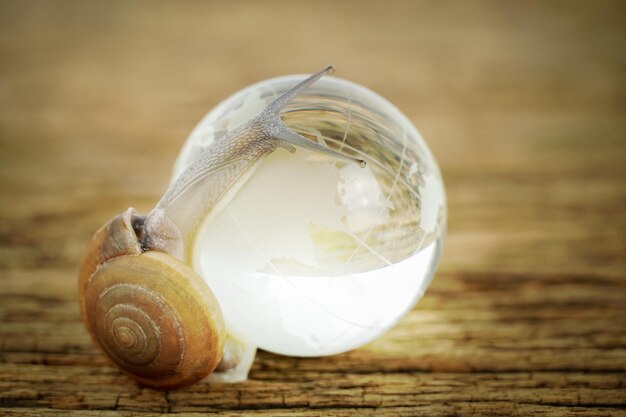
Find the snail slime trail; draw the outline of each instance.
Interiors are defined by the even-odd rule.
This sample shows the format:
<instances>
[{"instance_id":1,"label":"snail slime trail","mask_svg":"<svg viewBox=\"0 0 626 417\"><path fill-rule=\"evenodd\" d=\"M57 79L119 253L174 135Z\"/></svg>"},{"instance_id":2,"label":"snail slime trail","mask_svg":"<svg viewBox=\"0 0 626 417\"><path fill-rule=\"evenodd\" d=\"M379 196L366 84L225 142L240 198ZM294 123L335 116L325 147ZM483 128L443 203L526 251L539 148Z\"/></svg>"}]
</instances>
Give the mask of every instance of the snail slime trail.
<instances>
[{"instance_id":1,"label":"snail slime trail","mask_svg":"<svg viewBox=\"0 0 626 417\"><path fill-rule=\"evenodd\" d=\"M349 155L367 160L366 168L301 149L292 154L281 148L260 161L245 184L206 220L196 236L192 262L195 270L204 278L219 300L229 332L243 335L257 347L277 353L298 356L318 356L344 352L369 342L389 329L421 298L432 277L440 255L445 227L445 194L436 164L418 134L406 119L381 119L385 114L373 110L370 95L358 97L359 90L352 91L349 99L331 94L341 80L324 78L311 87L312 92L288 106L282 117L287 126L299 133ZM294 84L293 77L286 87L284 77L268 88L250 87L224 102L205 118L191 135L177 162L177 172L190 164L205 145L241 122L253 116L276 94ZM215 128L216 117L222 125Z\"/></svg>"}]
</instances>

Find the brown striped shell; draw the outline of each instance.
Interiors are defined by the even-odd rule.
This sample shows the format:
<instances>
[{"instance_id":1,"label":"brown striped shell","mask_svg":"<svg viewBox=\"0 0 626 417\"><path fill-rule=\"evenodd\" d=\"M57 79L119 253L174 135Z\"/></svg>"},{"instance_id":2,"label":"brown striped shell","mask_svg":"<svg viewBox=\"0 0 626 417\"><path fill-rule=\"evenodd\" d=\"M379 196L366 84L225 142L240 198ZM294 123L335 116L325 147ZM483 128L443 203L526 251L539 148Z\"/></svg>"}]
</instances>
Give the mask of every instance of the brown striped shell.
<instances>
[{"instance_id":1,"label":"brown striped shell","mask_svg":"<svg viewBox=\"0 0 626 417\"><path fill-rule=\"evenodd\" d=\"M170 388L193 383L205 377L216 368L223 354L225 335L224 321L218 302L204 281L188 266L172 255L156 251L143 251L133 227L134 210L130 209L111 220L95 233L81 266L79 276L79 298L82 317L90 334L111 360L142 384L157 388Z\"/></svg>"}]
</instances>

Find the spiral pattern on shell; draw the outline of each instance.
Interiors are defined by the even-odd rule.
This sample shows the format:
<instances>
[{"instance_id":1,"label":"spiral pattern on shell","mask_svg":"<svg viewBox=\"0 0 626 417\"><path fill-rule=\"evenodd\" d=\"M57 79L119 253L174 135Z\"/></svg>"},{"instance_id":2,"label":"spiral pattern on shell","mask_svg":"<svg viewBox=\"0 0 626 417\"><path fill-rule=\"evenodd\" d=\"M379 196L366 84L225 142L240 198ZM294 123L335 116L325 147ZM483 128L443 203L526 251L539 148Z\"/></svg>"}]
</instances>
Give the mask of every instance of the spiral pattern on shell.
<instances>
[{"instance_id":1,"label":"spiral pattern on shell","mask_svg":"<svg viewBox=\"0 0 626 417\"><path fill-rule=\"evenodd\" d=\"M101 346L116 363L136 375L146 378L158 378L173 372L181 363L185 349L185 341L180 323L172 310L157 293L139 285L126 283L115 284L108 288L100 288L99 283L103 279L97 279L90 287L89 296L91 305L95 306L93 319L95 328L95 334ZM95 277L102 277L102 272Z\"/></svg>"},{"instance_id":2,"label":"spiral pattern on shell","mask_svg":"<svg viewBox=\"0 0 626 417\"><path fill-rule=\"evenodd\" d=\"M143 253L134 250L129 221L123 215L116 218L94 236L93 250L99 254L117 252L111 259L105 255L96 266L86 263L81 273L79 289L83 319L91 335L113 362L143 384L158 388L169 388L192 383L201 379L214 370L222 356L225 330L220 308L212 293L201 278L191 268L169 254L153 251ZM129 247L127 256L122 251L106 249L112 242L120 242L120 237Z\"/></svg>"}]
</instances>

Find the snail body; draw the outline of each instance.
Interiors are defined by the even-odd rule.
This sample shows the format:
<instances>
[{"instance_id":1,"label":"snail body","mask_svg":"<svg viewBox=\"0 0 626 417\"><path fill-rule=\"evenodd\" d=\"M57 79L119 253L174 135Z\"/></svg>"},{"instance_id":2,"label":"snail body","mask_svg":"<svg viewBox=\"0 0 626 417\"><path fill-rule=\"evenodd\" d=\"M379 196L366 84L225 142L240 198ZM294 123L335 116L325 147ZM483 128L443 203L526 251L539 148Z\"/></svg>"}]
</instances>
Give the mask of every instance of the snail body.
<instances>
[{"instance_id":1,"label":"snail body","mask_svg":"<svg viewBox=\"0 0 626 417\"><path fill-rule=\"evenodd\" d=\"M158 388L170 388L190 384L205 377L216 369L223 357L229 358L219 369L224 372L237 364L238 341L227 338L223 317L217 300L202 278L189 265L190 250L196 232L203 219L214 210L246 180L259 159L281 147L295 153L296 146L310 149L334 157L364 163L314 142L288 129L281 121L279 113L282 108L316 80L333 70L329 66L302 82L275 100L257 116L206 150L170 187L151 212L143 216L130 209L114 217L95 233L79 270L79 295L81 314L87 329L101 349L123 370L142 384Z\"/></svg>"}]
</instances>

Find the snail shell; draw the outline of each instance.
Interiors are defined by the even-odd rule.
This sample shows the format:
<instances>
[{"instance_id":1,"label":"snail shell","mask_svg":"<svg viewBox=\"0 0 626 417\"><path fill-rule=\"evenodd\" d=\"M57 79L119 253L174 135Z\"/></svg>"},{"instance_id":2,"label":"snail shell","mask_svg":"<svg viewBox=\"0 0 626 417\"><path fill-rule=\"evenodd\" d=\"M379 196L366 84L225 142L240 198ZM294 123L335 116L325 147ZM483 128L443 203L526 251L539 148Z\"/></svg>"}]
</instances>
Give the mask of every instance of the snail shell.
<instances>
[{"instance_id":1,"label":"snail shell","mask_svg":"<svg viewBox=\"0 0 626 417\"><path fill-rule=\"evenodd\" d=\"M79 295L82 317L89 332L106 353L119 367L142 383L157 388L170 388L188 384L202 379L216 368L222 357L225 336L224 323L218 302L204 281L188 266L172 255L157 251L143 251L133 224L139 218L132 208L112 219L95 234L85 256L79 275Z\"/></svg>"}]
</instances>

